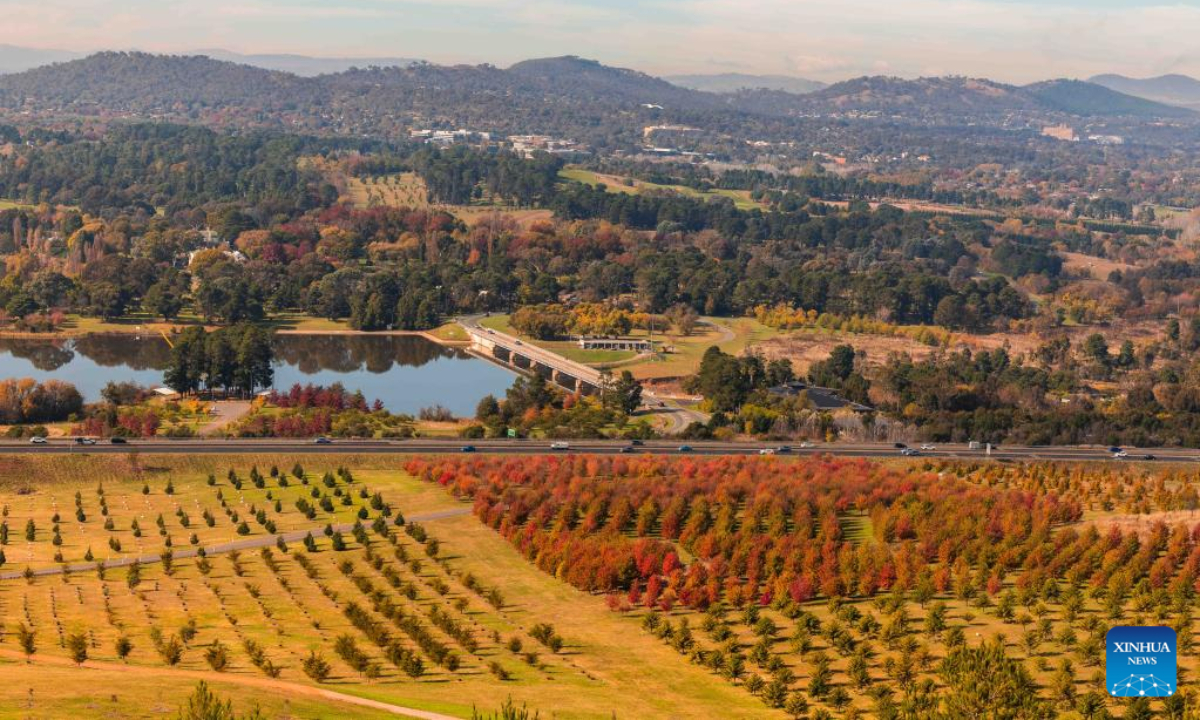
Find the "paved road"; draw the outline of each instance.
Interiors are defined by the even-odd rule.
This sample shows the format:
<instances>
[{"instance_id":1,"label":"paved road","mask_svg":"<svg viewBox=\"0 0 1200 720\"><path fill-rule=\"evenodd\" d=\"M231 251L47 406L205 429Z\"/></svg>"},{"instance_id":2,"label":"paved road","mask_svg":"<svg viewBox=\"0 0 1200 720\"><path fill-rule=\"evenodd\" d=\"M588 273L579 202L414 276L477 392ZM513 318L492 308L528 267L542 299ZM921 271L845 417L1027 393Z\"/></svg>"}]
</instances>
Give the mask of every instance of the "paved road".
<instances>
[{"instance_id":1,"label":"paved road","mask_svg":"<svg viewBox=\"0 0 1200 720\"><path fill-rule=\"evenodd\" d=\"M513 336L483 326L480 321L486 316L476 315L460 318L458 322L471 333L477 334L486 340L512 353L526 357L538 363L582 380L593 385L599 385L601 375L600 371L588 365L571 360L559 354L534 344L525 342Z\"/></svg>"},{"instance_id":2,"label":"paved road","mask_svg":"<svg viewBox=\"0 0 1200 720\"><path fill-rule=\"evenodd\" d=\"M337 440L327 445L301 440L239 439L200 439L181 440L158 439L133 441L117 445L102 443L92 446L79 446L67 440L52 440L43 446L14 441L0 441L0 454L252 454L256 453L303 454L389 454L404 455L460 452L468 443L477 453L500 454L551 453L549 440L485 440L423 439L387 441L379 440ZM1005 446L988 453L959 444L949 444L919 453L920 457L967 459L1022 460L1081 460L1130 462L1152 453L1158 461L1200 463L1200 450L1172 448L1168 449L1129 450L1130 457L1121 461L1113 459L1107 448L1066 446L1049 447ZM677 441L655 440L636 447L619 440L579 440L570 442L569 452L597 454L648 454L753 455L772 450L778 445L746 442L688 442L686 446ZM791 446L789 455L825 455L875 458L900 456L900 451L888 443L820 443L811 447Z\"/></svg>"},{"instance_id":3,"label":"paved road","mask_svg":"<svg viewBox=\"0 0 1200 720\"><path fill-rule=\"evenodd\" d=\"M309 532L316 536L323 534L324 524L313 528L210 545L204 548L206 555L210 556L216 554L274 546L281 536L285 542L301 542ZM134 556L91 562L40 568L31 572L35 576L48 576L61 575L65 571L73 573L95 570L102 561L106 569L126 567L135 564L149 564L159 562L162 556L158 554ZM425 522L467 515L472 511L468 506L446 510L406 516L406 521ZM173 558L178 559L195 557L198 553L198 549L189 547L174 551ZM0 580L12 580L24 577L24 570L17 572L0 573ZM353 530L354 524L333 525L333 530L345 533Z\"/></svg>"}]
</instances>

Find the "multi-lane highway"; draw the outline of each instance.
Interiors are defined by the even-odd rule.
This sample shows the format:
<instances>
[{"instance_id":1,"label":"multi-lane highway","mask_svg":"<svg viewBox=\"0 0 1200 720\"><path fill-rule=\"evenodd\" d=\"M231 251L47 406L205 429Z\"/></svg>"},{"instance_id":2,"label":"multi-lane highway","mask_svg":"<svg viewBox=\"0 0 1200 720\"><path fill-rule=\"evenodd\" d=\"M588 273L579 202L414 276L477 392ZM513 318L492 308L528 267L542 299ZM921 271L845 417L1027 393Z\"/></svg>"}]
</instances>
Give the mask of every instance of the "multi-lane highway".
<instances>
[{"instance_id":1,"label":"multi-lane highway","mask_svg":"<svg viewBox=\"0 0 1200 720\"><path fill-rule=\"evenodd\" d=\"M785 454L779 452L780 445L742 442L689 442L656 440L637 445L618 440L592 440L570 441L568 450L552 450L550 440L477 440L420 439L387 441L335 440L325 444L300 440L244 439L132 440L125 444L111 444L101 441L94 445L79 445L69 439L53 439L44 444L10 441L0 441L0 454L114 454L145 453L164 454L313 453L352 454L356 453L391 454L461 453L467 448L482 454L578 453L601 454L720 455L748 455L771 454L790 456L823 455L876 458L903 457L899 449L888 443L819 443L809 447L791 445ZM1127 458L1115 459L1106 447L1047 447L1005 446L988 451L959 444L949 444L918 452L914 459L929 458L1024 461L1048 460L1126 462L1146 461L1200 463L1200 451L1180 448L1139 450L1127 449Z\"/></svg>"}]
</instances>

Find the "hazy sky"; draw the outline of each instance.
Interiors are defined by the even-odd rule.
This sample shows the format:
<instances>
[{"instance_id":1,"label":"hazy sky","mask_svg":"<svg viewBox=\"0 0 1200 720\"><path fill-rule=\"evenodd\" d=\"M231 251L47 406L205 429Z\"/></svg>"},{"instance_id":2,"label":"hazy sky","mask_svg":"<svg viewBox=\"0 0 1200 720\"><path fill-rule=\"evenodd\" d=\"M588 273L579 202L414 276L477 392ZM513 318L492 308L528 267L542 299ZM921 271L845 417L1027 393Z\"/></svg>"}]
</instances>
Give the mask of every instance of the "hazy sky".
<instances>
[{"instance_id":1,"label":"hazy sky","mask_svg":"<svg viewBox=\"0 0 1200 720\"><path fill-rule=\"evenodd\" d=\"M1103 71L1145 76L1170 72L1200 73L1200 0L904 0L121 0L0 0L0 43L71 50L140 49L165 52L218 47L243 52L287 52L323 56L393 56L422 58L437 62L491 62L501 66L530 57L575 54L659 74L695 71L773 73L832 80L865 74L925 75L955 73L1021 82L1055 76L1085 77Z\"/></svg>"}]
</instances>

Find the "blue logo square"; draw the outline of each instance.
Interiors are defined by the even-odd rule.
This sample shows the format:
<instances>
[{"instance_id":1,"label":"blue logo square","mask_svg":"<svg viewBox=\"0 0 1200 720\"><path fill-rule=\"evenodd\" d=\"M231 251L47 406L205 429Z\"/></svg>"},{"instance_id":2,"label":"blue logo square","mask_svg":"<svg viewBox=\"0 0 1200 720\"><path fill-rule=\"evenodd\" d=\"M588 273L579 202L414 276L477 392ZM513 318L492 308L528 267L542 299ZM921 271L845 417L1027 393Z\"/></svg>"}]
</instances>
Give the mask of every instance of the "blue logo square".
<instances>
[{"instance_id":1,"label":"blue logo square","mask_svg":"<svg viewBox=\"0 0 1200 720\"><path fill-rule=\"evenodd\" d=\"M1174 694L1177 688L1177 648L1175 631L1168 627L1157 626L1151 627L1118 626L1110 629L1106 637L1106 684L1109 695L1117 697L1165 697Z\"/></svg>"}]
</instances>

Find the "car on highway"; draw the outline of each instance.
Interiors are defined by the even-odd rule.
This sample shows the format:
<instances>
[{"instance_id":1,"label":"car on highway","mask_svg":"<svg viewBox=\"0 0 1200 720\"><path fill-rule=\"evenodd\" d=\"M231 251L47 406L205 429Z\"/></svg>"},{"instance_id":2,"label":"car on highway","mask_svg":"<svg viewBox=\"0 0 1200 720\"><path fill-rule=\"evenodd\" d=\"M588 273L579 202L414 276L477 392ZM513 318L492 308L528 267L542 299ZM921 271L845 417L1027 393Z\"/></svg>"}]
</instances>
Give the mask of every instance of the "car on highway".
<instances>
[{"instance_id":1,"label":"car on highway","mask_svg":"<svg viewBox=\"0 0 1200 720\"><path fill-rule=\"evenodd\" d=\"M902 450L907 448L908 446L904 443L900 442L896 442L895 444L894 442L894 448L897 449Z\"/></svg>"},{"instance_id":2,"label":"car on highway","mask_svg":"<svg viewBox=\"0 0 1200 720\"><path fill-rule=\"evenodd\" d=\"M635 452L635 447L631 445L627 445L621 447L619 451L622 454L630 454Z\"/></svg>"},{"instance_id":3,"label":"car on highway","mask_svg":"<svg viewBox=\"0 0 1200 720\"><path fill-rule=\"evenodd\" d=\"M918 450L911 448L907 448L901 449L901 455L908 457L916 456L920 454Z\"/></svg>"},{"instance_id":4,"label":"car on highway","mask_svg":"<svg viewBox=\"0 0 1200 720\"><path fill-rule=\"evenodd\" d=\"M320 436L313 440L314 444L322 444L320 445L332 444L333 441L329 437Z\"/></svg>"},{"instance_id":5,"label":"car on highway","mask_svg":"<svg viewBox=\"0 0 1200 720\"><path fill-rule=\"evenodd\" d=\"M791 452L792 448L787 445L782 445L775 448L775 452L779 454L787 454Z\"/></svg>"},{"instance_id":6,"label":"car on highway","mask_svg":"<svg viewBox=\"0 0 1200 720\"><path fill-rule=\"evenodd\" d=\"M80 445L96 445L96 440L91 438L77 437L74 440L75 444Z\"/></svg>"},{"instance_id":7,"label":"car on highway","mask_svg":"<svg viewBox=\"0 0 1200 720\"><path fill-rule=\"evenodd\" d=\"M775 450L771 448L763 448L758 451L758 455L775 455Z\"/></svg>"},{"instance_id":8,"label":"car on highway","mask_svg":"<svg viewBox=\"0 0 1200 720\"><path fill-rule=\"evenodd\" d=\"M1142 456L1141 455L1141 459L1145 461L1153 461L1158 460L1156 456L1152 454L1146 454Z\"/></svg>"},{"instance_id":9,"label":"car on highway","mask_svg":"<svg viewBox=\"0 0 1200 720\"><path fill-rule=\"evenodd\" d=\"M110 444L127 444L127 441L124 437L114 436L109 439Z\"/></svg>"},{"instance_id":10,"label":"car on highway","mask_svg":"<svg viewBox=\"0 0 1200 720\"><path fill-rule=\"evenodd\" d=\"M44 437L40 436L32 436L29 442L32 444L46 444L48 440Z\"/></svg>"},{"instance_id":11,"label":"car on highway","mask_svg":"<svg viewBox=\"0 0 1200 720\"><path fill-rule=\"evenodd\" d=\"M644 446L644 441L639 439L633 439L628 443L632 446Z\"/></svg>"},{"instance_id":12,"label":"car on highway","mask_svg":"<svg viewBox=\"0 0 1200 720\"><path fill-rule=\"evenodd\" d=\"M562 451L570 449L570 443L563 441L556 441L551 444L550 447L551 450Z\"/></svg>"},{"instance_id":13,"label":"car on highway","mask_svg":"<svg viewBox=\"0 0 1200 720\"><path fill-rule=\"evenodd\" d=\"M1108 448L1108 452L1115 454L1122 452L1122 448L1118 446L1113 446Z\"/></svg>"},{"instance_id":14,"label":"car on highway","mask_svg":"<svg viewBox=\"0 0 1200 720\"><path fill-rule=\"evenodd\" d=\"M933 451L937 449L934 445L927 443L920 445L920 451Z\"/></svg>"},{"instance_id":15,"label":"car on highway","mask_svg":"<svg viewBox=\"0 0 1200 720\"><path fill-rule=\"evenodd\" d=\"M1123 450L1119 450L1111 455L1115 459L1124 459L1128 457L1128 453Z\"/></svg>"},{"instance_id":16,"label":"car on highway","mask_svg":"<svg viewBox=\"0 0 1200 720\"><path fill-rule=\"evenodd\" d=\"M472 445L465 445L460 448L460 452L465 453L472 453L476 452L476 447Z\"/></svg>"},{"instance_id":17,"label":"car on highway","mask_svg":"<svg viewBox=\"0 0 1200 720\"><path fill-rule=\"evenodd\" d=\"M804 449L810 449L816 446L812 442L804 441L799 444L799 448Z\"/></svg>"},{"instance_id":18,"label":"car on highway","mask_svg":"<svg viewBox=\"0 0 1200 720\"><path fill-rule=\"evenodd\" d=\"M682 445L678 447L677 451L683 453L692 452L693 448L689 445Z\"/></svg>"}]
</instances>

